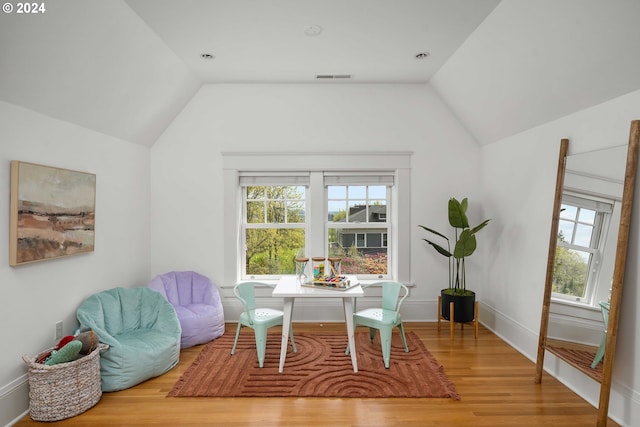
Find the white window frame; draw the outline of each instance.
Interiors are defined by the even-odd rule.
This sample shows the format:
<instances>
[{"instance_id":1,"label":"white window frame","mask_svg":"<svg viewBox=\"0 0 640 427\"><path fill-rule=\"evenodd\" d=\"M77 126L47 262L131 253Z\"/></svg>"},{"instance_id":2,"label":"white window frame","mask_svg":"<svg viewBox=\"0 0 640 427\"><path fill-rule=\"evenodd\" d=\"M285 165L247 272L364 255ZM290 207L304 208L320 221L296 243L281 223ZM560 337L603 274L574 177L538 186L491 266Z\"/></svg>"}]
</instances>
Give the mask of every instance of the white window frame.
<instances>
[{"instance_id":1,"label":"white window frame","mask_svg":"<svg viewBox=\"0 0 640 427\"><path fill-rule=\"evenodd\" d=\"M383 239L382 234L393 235L394 212L391 200L395 189L395 173L382 171L376 174L372 172L358 173L341 171L343 172L324 172L325 190L324 202L326 206L331 201L344 201L347 214L344 222L333 222L328 220L328 211L325 217L325 236L328 240L329 228L340 229L346 229L354 232L354 244L357 249L368 248L368 237L370 229L384 229L384 232L374 232L380 235L380 244L379 248L387 250L387 274L358 274L358 279L369 280L391 280L394 260L392 255L394 247L382 246ZM353 221L349 223L349 201L355 201L349 198L348 187L359 187L360 186L370 187L375 186L386 187L385 198L370 197L368 193L363 196L364 198L359 197L355 200L364 202L367 210L372 201L384 201L387 215L392 219L388 221L385 217L385 222L369 222L368 214L364 222ZM347 187L347 192L344 198L329 199L328 188L331 186Z\"/></svg>"},{"instance_id":2,"label":"white window frame","mask_svg":"<svg viewBox=\"0 0 640 427\"><path fill-rule=\"evenodd\" d=\"M310 188L322 188L324 184L323 175L328 171L340 172L347 171L362 174L368 171L373 175L379 172L394 173L394 187L389 208L396 213L387 236L390 242L390 265L389 278L406 283L411 283L410 253L411 239L410 221L411 203L411 152L388 152L366 153L359 152L295 153L247 153L223 152L224 218L224 232L222 245L226 248L224 258L224 280L226 285L231 285L241 280L241 252L242 237L240 231L242 191L238 184L240 175L252 172L258 174L266 172L277 173L287 172L293 174L303 171L309 171ZM307 244L306 253L309 257L326 253L326 227L316 226L307 229L306 240ZM325 224L327 219L326 202L319 204L308 199L307 220L312 224Z\"/></svg>"},{"instance_id":3,"label":"white window frame","mask_svg":"<svg viewBox=\"0 0 640 427\"><path fill-rule=\"evenodd\" d=\"M571 237L570 242L558 242L557 245L567 248L591 253L591 260L588 266L587 280L585 286L585 293L584 297L577 297L556 292L552 292L552 299L557 301L588 305L594 305L594 298L601 273L604 248L604 238L609 227L612 212L615 201L591 195L576 192L566 191L564 192L562 203L580 208L584 208L596 211L596 218L594 221L593 228L592 240L589 247L577 246L570 243L573 239Z\"/></svg>"},{"instance_id":4,"label":"white window frame","mask_svg":"<svg viewBox=\"0 0 640 427\"><path fill-rule=\"evenodd\" d=\"M247 267L246 262L246 237L248 229L303 229L305 233L305 243L309 225L307 213L309 206L309 173L273 173L265 172L261 173L247 172L240 172L239 180L242 201L241 208L240 235L240 249L241 253L240 260L240 280L268 280L273 278L273 275L250 275L246 274ZM270 223L266 222L258 223L246 223L247 209L246 187L269 187L271 186L280 186L305 187L304 209L305 215L305 221L298 223L282 222L284 223Z\"/></svg>"}]
</instances>

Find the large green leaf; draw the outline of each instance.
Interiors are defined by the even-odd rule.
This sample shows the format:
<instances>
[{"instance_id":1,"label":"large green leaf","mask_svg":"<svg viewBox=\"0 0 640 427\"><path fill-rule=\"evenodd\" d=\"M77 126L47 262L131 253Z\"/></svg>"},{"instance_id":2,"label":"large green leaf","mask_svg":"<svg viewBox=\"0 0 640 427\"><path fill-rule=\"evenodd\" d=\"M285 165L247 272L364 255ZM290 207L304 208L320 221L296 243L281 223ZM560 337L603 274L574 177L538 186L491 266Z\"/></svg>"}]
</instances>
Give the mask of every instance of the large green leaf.
<instances>
[{"instance_id":1,"label":"large green leaf","mask_svg":"<svg viewBox=\"0 0 640 427\"><path fill-rule=\"evenodd\" d=\"M427 231L437 235L449 241L449 239L444 235L439 232L422 225L419 225L419 227L420 227Z\"/></svg>"},{"instance_id":2,"label":"large green leaf","mask_svg":"<svg viewBox=\"0 0 640 427\"><path fill-rule=\"evenodd\" d=\"M463 211L466 214L467 209L468 205L468 199L465 197L461 202L461 206Z\"/></svg>"},{"instance_id":3,"label":"large green leaf","mask_svg":"<svg viewBox=\"0 0 640 427\"><path fill-rule=\"evenodd\" d=\"M481 230L482 229L489 223L490 219L487 219L482 223L475 227L471 230L472 234L474 234Z\"/></svg>"},{"instance_id":4,"label":"large green leaf","mask_svg":"<svg viewBox=\"0 0 640 427\"><path fill-rule=\"evenodd\" d=\"M465 212L467 204L467 198L463 199L463 204L454 198L450 198L448 205L448 212L450 225L455 228L465 229L469 227L468 220Z\"/></svg>"},{"instance_id":5,"label":"large green leaf","mask_svg":"<svg viewBox=\"0 0 640 427\"><path fill-rule=\"evenodd\" d=\"M475 236L469 229L465 229L461 234L458 241L456 243L453 256L458 259L460 259L471 255L475 251L477 244Z\"/></svg>"},{"instance_id":6,"label":"large green leaf","mask_svg":"<svg viewBox=\"0 0 640 427\"><path fill-rule=\"evenodd\" d=\"M426 242L435 248L437 252L447 257L451 257L452 255L448 250L437 244L427 239L422 239Z\"/></svg>"}]
</instances>

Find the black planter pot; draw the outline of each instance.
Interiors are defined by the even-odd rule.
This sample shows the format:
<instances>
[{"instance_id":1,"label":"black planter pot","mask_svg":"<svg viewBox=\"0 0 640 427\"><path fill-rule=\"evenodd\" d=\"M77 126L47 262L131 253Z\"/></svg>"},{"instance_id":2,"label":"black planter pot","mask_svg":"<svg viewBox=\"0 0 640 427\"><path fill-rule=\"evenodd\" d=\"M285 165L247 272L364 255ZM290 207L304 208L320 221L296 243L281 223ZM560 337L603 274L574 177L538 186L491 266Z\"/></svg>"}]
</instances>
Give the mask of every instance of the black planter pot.
<instances>
[{"instance_id":1,"label":"black planter pot","mask_svg":"<svg viewBox=\"0 0 640 427\"><path fill-rule=\"evenodd\" d=\"M450 295L444 291L448 291L444 288L441 292L441 311L442 317L446 320L450 320L450 303L454 302L454 322L459 322L464 323L473 321L475 316L475 293L471 291L467 291L471 295Z\"/></svg>"}]
</instances>

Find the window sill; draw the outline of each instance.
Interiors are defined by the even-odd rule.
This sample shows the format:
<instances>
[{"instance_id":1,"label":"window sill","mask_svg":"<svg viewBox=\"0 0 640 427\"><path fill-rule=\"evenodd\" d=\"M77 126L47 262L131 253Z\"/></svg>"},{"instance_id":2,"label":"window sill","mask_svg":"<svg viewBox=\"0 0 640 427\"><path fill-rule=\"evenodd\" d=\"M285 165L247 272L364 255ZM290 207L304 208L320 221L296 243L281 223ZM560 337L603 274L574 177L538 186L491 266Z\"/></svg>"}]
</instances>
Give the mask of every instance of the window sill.
<instances>
[{"instance_id":1,"label":"window sill","mask_svg":"<svg viewBox=\"0 0 640 427\"><path fill-rule=\"evenodd\" d=\"M570 307L588 310L600 312L601 310L600 306L594 306L586 303L578 302L562 299L551 297L551 303L560 305Z\"/></svg>"}]
</instances>

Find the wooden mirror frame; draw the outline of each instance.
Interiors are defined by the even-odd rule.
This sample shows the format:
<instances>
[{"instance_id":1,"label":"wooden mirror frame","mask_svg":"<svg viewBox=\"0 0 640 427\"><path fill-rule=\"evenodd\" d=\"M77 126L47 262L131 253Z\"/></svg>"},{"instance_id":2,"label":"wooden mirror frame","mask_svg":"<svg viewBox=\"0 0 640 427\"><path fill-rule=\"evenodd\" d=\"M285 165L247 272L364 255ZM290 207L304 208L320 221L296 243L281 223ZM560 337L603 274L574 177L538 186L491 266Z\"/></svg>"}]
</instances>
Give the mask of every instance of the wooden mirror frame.
<instances>
[{"instance_id":1,"label":"wooden mirror frame","mask_svg":"<svg viewBox=\"0 0 640 427\"><path fill-rule=\"evenodd\" d=\"M635 120L631 122L621 209L621 213L615 258L608 323L604 356L602 378L600 382L600 391L598 411L596 426L603 427L607 424L612 371L617 339L619 316L627 252L638 158L638 148L640 141L640 120ZM563 188L569 139L562 139L561 141L555 192L544 293L536 367L535 383L541 383L544 363L544 354L547 349L547 338L552 288L553 274ZM600 379L590 376L598 381Z\"/></svg>"}]
</instances>

